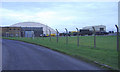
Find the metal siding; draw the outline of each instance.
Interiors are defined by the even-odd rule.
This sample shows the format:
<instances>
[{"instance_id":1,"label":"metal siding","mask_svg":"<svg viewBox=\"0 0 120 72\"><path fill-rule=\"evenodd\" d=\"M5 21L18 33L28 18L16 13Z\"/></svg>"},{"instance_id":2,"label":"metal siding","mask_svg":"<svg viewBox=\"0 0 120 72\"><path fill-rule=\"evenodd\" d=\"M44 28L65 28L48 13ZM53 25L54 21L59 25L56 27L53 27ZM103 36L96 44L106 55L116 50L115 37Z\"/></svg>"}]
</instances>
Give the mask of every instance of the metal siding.
<instances>
[{"instance_id":1,"label":"metal siding","mask_svg":"<svg viewBox=\"0 0 120 72\"><path fill-rule=\"evenodd\" d=\"M39 37L41 33L42 35L43 33L43 28L41 27L22 27L22 32L29 31L34 31L34 33L35 37ZM26 37L24 34L21 36L25 36Z\"/></svg>"}]
</instances>

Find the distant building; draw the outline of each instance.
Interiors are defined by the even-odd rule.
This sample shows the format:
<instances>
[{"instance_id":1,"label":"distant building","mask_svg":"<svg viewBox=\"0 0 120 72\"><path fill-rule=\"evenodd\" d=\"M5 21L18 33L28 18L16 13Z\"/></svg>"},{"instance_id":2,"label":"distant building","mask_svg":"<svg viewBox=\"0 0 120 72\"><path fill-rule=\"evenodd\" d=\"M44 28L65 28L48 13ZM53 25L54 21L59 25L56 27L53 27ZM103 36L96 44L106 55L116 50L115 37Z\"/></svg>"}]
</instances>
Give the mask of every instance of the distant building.
<instances>
[{"instance_id":1,"label":"distant building","mask_svg":"<svg viewBox=\"0 0 120 72\"><path fill-rule=\"evenodd\" d=\"M96 32L103 31L101 32L106 32L106 26L102 25L98 25L96 26L89 26L83 27L83 29L87 29L91 31L93 31L93 28L91 27L94 27L96 31Z\"/></svg>"},{"instance_id":2,"label":"distant building","mask_svg":"<svg viewBox=\"0 0 120 72\"><path fill-rule=\"evenodd\" d=\"M41 33L42 35L43 33L43 28L41 27L2 27L2 36L5 37L33 37L34 34L35 37L39 37Z\"/></svg>"},{"instance_id":3,"label":"distant building","mask_svg":"<svg viewBox=\"0 0 120 72\"><path fill-rule=\"evenodd\" d=\"M22 23L17 23L10 26L13 27L42 27L43 29L43 34L47 35L48 33L49 35L49 29L51 32L51 34L56 34L56 31L50 27L44 24L35 22L20 22Z\"/></svg>"},{"instance_id":4,"label":"distant building","mask_svg":"<svg viewBox=\"0 0 120 72\"><path fill-rule=\"evenodd\" d=\"M43 27L21 27L21 36L24 37L33 37L33 35L36 37L40 37L41 34L43 34Z\"/></svg>"},{"instance_id":5,"label":"distant building","mask_svg":"<svg viewBox=\"0 0 120 72\"><path fill-rule=\"evenodd\" d=\"M46 35L49 35L49 29L51 31L51 35L55 35L56 33L56 31L50 27L46 25L40 23L32 22L20 22L22 23L18 23L10 26L4 27L1 27L0 30L2 28L2 36L11 37L33 37L33 35L36 37L38 37L44 34L44 35L48 36Z\"/></svg>"},{"instance_id":6,"label":"distant building","mask_svg":"<svg viewBox=\"0 0 120 72\"><path fill-rule=\"evenodd\" d=\"M7 37L17 37L21 36L21 28L19 27L2 27L2 36Z\"/></svg>"}]
</instances>

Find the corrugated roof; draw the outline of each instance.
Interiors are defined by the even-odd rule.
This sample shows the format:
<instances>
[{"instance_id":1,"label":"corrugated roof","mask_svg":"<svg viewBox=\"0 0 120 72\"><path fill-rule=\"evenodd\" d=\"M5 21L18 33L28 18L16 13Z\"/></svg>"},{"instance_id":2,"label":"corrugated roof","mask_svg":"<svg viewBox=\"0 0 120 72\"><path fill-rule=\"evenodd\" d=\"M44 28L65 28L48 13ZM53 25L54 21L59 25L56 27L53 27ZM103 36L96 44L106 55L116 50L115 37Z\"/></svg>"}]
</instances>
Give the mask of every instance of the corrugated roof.
<instances>
[{"instance_id":1,"label":"corrugated roof","mask_svg":"<svg viewBox=\"0 0 120 72\"><path fill-rule=\"evenodd\" d=\"M17 23L10 26L15 27L36 27L47 26L41 23L33 22L20 22L22 23Z\"/></svg>"},{"instance_id":2,"label":"corrugated roof","mask_svg":"<svg viewBox=\"0 0 120 72\"><path fill-rule=\"evenodd\" d=\"M46 35L46 29L49 30L50 29L52 33L56 33L56 31L50 27L44 24L35 22L19 22L21 23L17 23L10 26L11 27L43 27L43 30Z\"/></svg>"}]
</instances>

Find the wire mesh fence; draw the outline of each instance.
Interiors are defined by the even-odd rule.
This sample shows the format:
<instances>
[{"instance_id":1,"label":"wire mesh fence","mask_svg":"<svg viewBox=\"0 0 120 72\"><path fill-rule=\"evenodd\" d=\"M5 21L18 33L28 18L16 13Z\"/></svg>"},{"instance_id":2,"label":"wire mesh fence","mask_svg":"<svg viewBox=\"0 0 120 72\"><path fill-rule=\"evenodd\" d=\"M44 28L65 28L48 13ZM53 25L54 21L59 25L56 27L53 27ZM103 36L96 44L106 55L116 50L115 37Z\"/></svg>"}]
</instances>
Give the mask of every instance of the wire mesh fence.
<instances>
[{"instance_id":1,"label":"wire mesh fence","mask_svg":"<svg viewBox=\"0 0 120 72\"><path fill-rule=\"evenodd\" d=\"M46 37L43 33L40 37L35 37L34 33L32 36L33 37L11 37L11 39L15 39L27 42L33 43L35 44L44 46L61 52L65 52L67 54L71 54L73 56L77 57L81 56L92 59L93 60L100 61L98 62L104 63L108 65L112 66L116 68L118 67L119 60L120 58L118 54L119 52L119 39L120 41L119 31L117 25L116 26L117 34L115 36L103 35L97 35L95 31L94 26L93 28L94 30L93 35L84 35L84 36L80 34L80 30L78 28L74 28L76 29L76 34L72 33L71 34L67 28L63 29L65 30L65 33L60 33L58 29L56 29L56 34L54 35L52 35L52 31L49 30L48 36L47 34Z\"/></svg>"},{"instance_id":2,"label":"wire mesh fence","mask_svg":"<svg viewBox=\"0 0 120 72\"><path fill-rule=\"evenodd\" d=\"M25 32L22 33L25 35L26 35L27 39L28 38L31 37L32 39L36 38L40 38L40 39L44 40L49 38L49 41L60 43L60 42L71 45L75 45L79 47L80 46L87 46L97 48L104 46L101 44L104 44L105 48L111 45L111 47L115 46L114 47L114 49L115 47L117 51L119 51L119 29L117 25L115 25L117 31L116 34L116 38L115 36L103 35L98 35L94 27L92 27L93 29L93 31L91 35L89 37L89 34L91 32L87 32L88 34L84 34L85 32L84 30L84 32L80 32L80 28L79 30L77 27L75 32L70 32L67 28L63 29L65 30L65 33L60 33L58 29L56 29L56 34L52 34L53 32L49 29L47 33L48 34L43 34L45 33L41 32L40 36L38 36L36 37L34 32L32 30L31 32L27 31L26 34L25 34ZM6 37L10 37L10 35L6 33ZM22 38L20 37L24 38L25 37L19 36L16 37ZM114 45L111 44L116 43L116 45L114 46ZM19 35L21 35L20 32L19 33L18 31ZM107 43L108 41L109 45ZM83 33L84 35L83 37ZM110 42L112 43L109 43Z\"/></svg>"}]
</instances>

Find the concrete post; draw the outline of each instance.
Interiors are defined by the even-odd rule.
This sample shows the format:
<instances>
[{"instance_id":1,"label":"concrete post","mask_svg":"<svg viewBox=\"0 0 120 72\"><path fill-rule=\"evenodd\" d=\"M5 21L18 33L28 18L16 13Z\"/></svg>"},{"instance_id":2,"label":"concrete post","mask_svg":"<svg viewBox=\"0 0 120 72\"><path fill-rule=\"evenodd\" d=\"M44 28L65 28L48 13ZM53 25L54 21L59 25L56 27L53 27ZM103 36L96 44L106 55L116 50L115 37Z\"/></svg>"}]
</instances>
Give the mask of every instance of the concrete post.
<instances>
[{"instance_id":1,"label":"concrete post","mask_svg":"<svg viewBox=\"0 0 120 72\"><path fill-rule=\"evenodd\" d=\"M77 46L79 46L79 32L78 28L76 28L77 30Z\"/></svg>"},{"instance_id":2,"label":"concrete post","mask_svg":"<svg viewBox=\"0 0 120 72\"><path fill-rule=\"evenodd\" d=\"M34 30L32 33L33 40L34 38L35 34L34 36Z\"/></svg>"},{"instance_id":3,"label":"concrete post","mask_svg":"<svg viewBox=\"0 0 120 72\"><path fill-rule=\"evenodd\" d=\"M27 39L28 37L28 32L27 34Z\"/></svg>"},{"instance_id":4,"label":"concrete post","mask_svg":"<svg viewBox=\"0 0 120 72\"><path fill-rule=\"evenodd\" d=\"M57 37L57 44L58 42L58 33L59 33L57 29L56 28L57 35L56 33Z\"/></svg>"},{"instance_id":5,"label":"concrete post","mask_svg":"<svg viewBox=\"0 0 120 72\"><path fill-rule=\"evenodd\" d=\"M21 39L21 31L19 31L19 36Z\"/></svg>"},{"instance_id":6,"label":"concrete post","mask_svg":"<svg viewBox=\"0 0 120 72\"><path fill-rule=\"evenodd\" d=\"M117 30L117 51L119 51L119 29L117 25L115 25L115 26Z\"/></svg>"},{"instance_id":7,"label":"concrete post","mask_svg":"<svg viewBox=\"0 0 120 72\"><path fill-rule=\"evenodd\" d=\"M49 28L49 32L50 40L51 42L51 32Z\"/></svg>"},{"instance_id":8,"label":"concrete post","mask_svg":"<svg viewBox=\"0 0 120 72\"><path fill-rule=\"evenodd\" d=\"M42 38L44 41L44 34L42 34Z\"/></svg>"},{"instance_id":9,"label":"concrete post","mask_svg":"<svg viewBox=\"0 0 120 72\"><path fill-rule=\"evenodd\" d=\"M65 27L66 33L66 44L68 44L68 31Z\"/></svg>"},{"instance_id":10,"label":"concrete post","mask_svg":"<svg viewBox=\"0 0 120 72\"><path fill-rule=\"evenodd\" d=\"M96 32L94 27L92 27L94 32L94 48L96 48Z\"/></svg>"}]
</instances>

